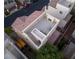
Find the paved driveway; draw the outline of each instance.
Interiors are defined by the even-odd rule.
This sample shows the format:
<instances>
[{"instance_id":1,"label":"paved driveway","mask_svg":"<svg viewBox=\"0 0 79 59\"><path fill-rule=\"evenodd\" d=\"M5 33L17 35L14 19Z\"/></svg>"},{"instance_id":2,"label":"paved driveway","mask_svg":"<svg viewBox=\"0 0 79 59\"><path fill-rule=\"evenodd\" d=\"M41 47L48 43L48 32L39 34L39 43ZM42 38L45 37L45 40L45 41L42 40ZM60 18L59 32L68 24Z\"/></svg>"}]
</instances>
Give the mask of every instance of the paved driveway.
<instances>
[{"instance_id":1,"label":"paved driveway","mask_svg":"<svg viewBox=\"0 0 79 59\"><path fill-rule=\"evenodd\" d=\"M6 27L11 26L11 25L17 17L23 16L26 15L27 16L34 12L36 10L40 10L46 5L49 3L49 0L39 0L38 2L31 4L28 8L24 8L16 12L9 16L5 18L3 19L5 19L4 23L4 27Z\"/></svg>"}]
</instances>

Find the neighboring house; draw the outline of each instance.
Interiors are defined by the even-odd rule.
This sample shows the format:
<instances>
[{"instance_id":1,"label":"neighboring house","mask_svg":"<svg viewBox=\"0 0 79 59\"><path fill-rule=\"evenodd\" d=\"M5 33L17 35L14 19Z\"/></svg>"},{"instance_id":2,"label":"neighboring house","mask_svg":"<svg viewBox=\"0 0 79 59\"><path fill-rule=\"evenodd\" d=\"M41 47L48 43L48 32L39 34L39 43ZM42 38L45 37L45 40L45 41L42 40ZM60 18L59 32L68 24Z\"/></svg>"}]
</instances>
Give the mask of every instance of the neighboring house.
<instances>
[{"instance_id":1,"label":"neighboring house","mask_svg":"<svg viewBox=\"0 0 79 59\"><path fill-rule=\"evenodd\" d=\"M56 6L56 10L57 8L60 12L61 11L62 14L64 14L63 18L65 18L71 11L75 3L75 0L59 0Z\"/></svg>"},{"instance_id":2,"label":"neighboring house","mask_svg":"<svg viewBox=\"0 0 79 59\"><path fill-rule=\"evenodd\" d=\"M4 37L4 59L29 59L16 47L18 46L14 45L13 41L10 40L12 40L5 32Z\"/></svg>"},{"instance_id":3,"label":"neighboring house","mask_svg":"<svg viewBox=\"0 0 79 59\"><path fill-rule=\"evenodd\" d=\"M23 38L24 38L27 43L33 48L38 50L42 45L46 43L49 37L53 34L57 27L59 23L59 19L56 18L52 16L45 12L41 11L36 11L31 14L32 15L26 16L18 17L14 22L12 25L13 30L19 35Z\"/></svg>"},{"instance_id":4,"label":"neighboring house","mask_svg":"<svg viewBox=\"0 0 79 59\"><path fill-rule=\"evenodd\" d=\"M15 12L24 7L29 6L29 4L39 1L37 0L38 1L34 0L4 0L4 5L5 17L8 15L9 15Z\"/></svg>"},{"instance_id":5,"label":"neighboring house","mask_svg":"<svg viewBox=\"0 0 79 59\"><path fill-rule=\"evenodd\" d=\"M15 0L4 0L4 8L9 9L15 6L16 4Z\"/></svg>"},{"instance_id":6,"label":"neighboring house","mask_svg":"<svg viewBox=\"0 0 79 59\"><path fill-rule=\"evenodd\" d=\"M10 13L11 11L11 13L15 12L16 8L16 4L15 0L4 0L4 7L5 11L4 9L5 13L5 16L8 15L7 13L11 14Z\"/></svg>"},{"instance_id":7,"label":"neighboring house","mask_svg":"<svg viewBox=\"0 0 79 59\"><path fill-rule=\"evenodd\" d=\"M64 15L61 11L60 11L57 9L50 6L49 5L47 10L46 8L46 13L48 13L52 16L56 17L56 18L60 19L60 22L58 26L59 27L62 29L64 28L72 16L69 12L68 14L65 18ZM64 17L64 18L63 19L63 17Z\"/></svg>"},{"instance_id":8,"label":"neighboring house","mask_svg":"<svg viewBox=\"0 0 79 59\"><path fill-rule=\"evenodd\" d=\"M69 22L72 16L70 13L73 7L74 7L74 4L75 4L74 0L71 0L71 1L70 0L56 0L57 1L51 0L51 2L50 3L52 3L52 4L50 4L48 5L48 8L45 8L45 11L51 15L58 18L58 19L60 19L60 23L59 24L58 27L60 27L62 30L67 24ZM52 3L53 1L55 2L55 4L54 3ZM66 2L66 3L65 3ZM69 6L69 7L68 7Z\"/></svg>"}]
</instances>

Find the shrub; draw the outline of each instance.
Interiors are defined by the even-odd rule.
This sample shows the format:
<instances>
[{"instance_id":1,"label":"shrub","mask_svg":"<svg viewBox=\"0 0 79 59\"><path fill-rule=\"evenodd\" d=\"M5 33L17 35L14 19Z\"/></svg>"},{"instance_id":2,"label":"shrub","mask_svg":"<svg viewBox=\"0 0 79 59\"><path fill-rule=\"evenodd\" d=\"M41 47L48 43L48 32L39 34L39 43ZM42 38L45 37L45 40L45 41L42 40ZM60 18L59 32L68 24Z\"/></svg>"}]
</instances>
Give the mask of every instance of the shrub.
<instances>
[{"instance_id":1,"label":"shrub","mask_svg":"<svg viewBox=\"0 0 79 59\"><path fill-rule=\"evenodd\" d=\"M36 59L63 59L63 55L61 51L60 53L56 47L49 44L47 44L41 48L37 53Z\"/></svg>"},{"instance_id":2,"label":"shrub","mask_svg":"<svg viewBox=\"0 0 79 59\"><path fill-rule=\"evenodd\" d=\"M8 35L12 35L11 34L13 31L11 27L8 27L4 28L4 30Z\"/></svg>"}]
</instances>

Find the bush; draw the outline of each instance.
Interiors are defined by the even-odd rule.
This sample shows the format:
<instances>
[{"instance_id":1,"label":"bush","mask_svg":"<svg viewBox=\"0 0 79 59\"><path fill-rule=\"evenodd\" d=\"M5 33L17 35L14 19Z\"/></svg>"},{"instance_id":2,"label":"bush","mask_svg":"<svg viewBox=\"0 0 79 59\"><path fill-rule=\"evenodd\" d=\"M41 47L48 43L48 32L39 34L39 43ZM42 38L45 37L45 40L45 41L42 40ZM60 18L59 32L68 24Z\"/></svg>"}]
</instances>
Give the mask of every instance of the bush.
<instances>
[{"instance_id":1,"label":"bush","mask_svg":"<svg viewBox=\"0 0 79 59\"><path fill-rule=\"evenodd\" d=\"M5 33L7 33L8 35L12 35L11 34L13 31L11 27L7 27L5 28L4 29Z\"/></svg>"},{"instance_id":2,"label":"bush","mask_svg":"<svg viewBox=\"0 0 79 59\"><path fill-rule=\"evenodd\" d=\"M63 59L63 55L61 51L60 53L56 47L49 44L47 44L41 48L37 53L36 59Z\"/></svg>"}]
</instances>

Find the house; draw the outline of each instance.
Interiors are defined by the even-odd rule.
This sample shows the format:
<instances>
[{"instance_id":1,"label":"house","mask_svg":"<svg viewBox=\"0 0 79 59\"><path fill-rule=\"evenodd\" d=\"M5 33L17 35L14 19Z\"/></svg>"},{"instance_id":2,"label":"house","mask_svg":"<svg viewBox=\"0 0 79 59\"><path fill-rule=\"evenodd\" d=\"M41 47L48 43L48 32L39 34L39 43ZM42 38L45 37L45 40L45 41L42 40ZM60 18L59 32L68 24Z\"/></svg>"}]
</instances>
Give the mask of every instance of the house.
<instances>
[{"instance_id":1,"label":"house","mask_svg":"<svg viewBox=\"0 0 79 59\"><path fill-rule=\"evenodd\" d=\"M4 5L5 17L8 15L9 15L17 11L22 8L27 6L28 8L29 4L37 2L39 0L4 0Z\"/></svg>"},{"instance_id":2,"label":"house","mask_svg":"<svg viewBox=\"0 0 79 59\"><path fill-rule=\"evenodd\" d=\"M55 3L54 5L52 4L49 4L47 9L46 7L44 10L39 11L35 11L31 14L27 16L23 16L16 18L12 25L11 26L14 32L15 31L22 39L23 40L30 46L34 49L38 50L47 42L51 44L57 44L57 46L62 39L62 38L66 38L62 40L68 40L67 43L68 43L63 49L64 54L66 59L73 59L75 58L75 54L74 49L75 48L74 43L69 40L74 39L75 39L74 34L75 36L75 30L72 34L71 31L72 33L72 28L73 28L75 27L70 23L68 24L69 23L68 22L72 20L70 20L72 16L70 13L74 5L74 0L59 0L57 3L57 0L50 0L50 2L51 3L52 3L51 1L55 1ZM14 43L6 39L10 39L11 38L7 38L6 34L5 37L6 35L5 40L5 57L6 59L9 54L11 55L7 58L11 58L16 59L17 54L19 54L17 58L20 59L27 59L27 57L19 51L19 49L13 44ZM27 2L27 4L34 2L32 1L37 1L35 0L17 0L21 2L21 4L24 4L24 2ZM62 31L57 30L58 27L62 29L64 29L65 28L65 31L61 32ZM69 25L67 27L66 29L65 27L67 24ZM28 53L26 51L27 47L26 48L24 52ZM72 36L74 38L69 38ZM14 35L16 36L17 35L13 34ZM12 54L13 52L14 54L14 55ZM22 42L21 40L20 42ZM71 27L72 26L73 26L73 27Z\"/></svg>"},{"instance_id":3,"label":"house","mask_svg":"<svg viewBox=\"0 0 79 59\"><path fill-rule=\"evenodd\" d=\"M15 0L4 0L4 8L9 9L15 6L16 4Z\"/></svg>"},{"instance_id":4,"label":"house","mask_svg":"<svg viewBox=\"0 0 79 59\"><path fill-rule=\"evenodd\" d=\"M18 17L14 22L12 25L13 30L19 35L23 38L24 38L27 43L33 48L38 50L41 46L45 44L50 36L53 34L57 27L59 23L59 19L52 16L47 13L46 15L46 12L40 11L36 11L31 14L32 15L26 16Z\"/></svg>"},{"instance_id":5,"label":"house","mask_svg":"<svg viewBox=\"0 0 79 59\"><path fill-rule=\"evenodd\" d=\"M69 21L71 19L72 15L69 13L65 18L64 15L66 13L63 13L57 9L50 6L49 5L47 10L46 8L46 13L48 13L53 16L58 18L59 20L60 18L60 22L58 26L59 28L63 29ZM63 17L64 17L64 18L63 19Z\"/></svg>"},{"instance_id":6,"label":"house","mask_svg":"<svg viewBox=\"0 0 79 59\"><path fill-rule=\"evenodd\" d=\"M37 0L4 0L4 8L9 9L15 6L17 7L16 5L17 5L17 3L21 3L21 4L24 4L24 1L26 4L31 4L33 2ZM37 1L38 1L38 0Z\"/></svg>"},{"instance_id":7,"label":"house","mask_svg":"<svg viewBox=\"0 0 79 59\"><path fill-rule=\"evenodd\" d=\"M66 23L67 25L67 23L70 19L72 16L70 13L73 7L74 7L75 1L73 0L49 0L51 1L48 6L48 9L46 9L46 12L50 13L51 15L56 17L61 20L63 20L59 22L61 22L60 25L61 27L63 24L63 28ZM54 3L53 4L53 2L54 2ZM53 11L52 12L52 10L53 10Z\"/></svg>"},{"instance_id":8,"label":"house","mask_svg":"<svg viewBox=\"0 0 79 59\"><path fill-rule=\"evenodd\" d=\"M40 47L46 43L49 37L51 37L52 33L53 34L57 27L60 27L61 29L64 28L72 16L70 13L70 10L69 12L70 9L68 10L65 6L61 5L62 6L57 5L59 6L58 8L56 4L56 8L54 8L50 5L48 5L48 8L45 8L45 11L36 11L31 14L32 15L26 16L18 17L12 25L13 30L20 36L22 36L22 38L24 38L27 43L33 48L38 50ZM65 8L65 10L61 10L64 8ZM69 3L71 2L66 2ZM59 4L58 2L57 4Z\"/></svg>"},{"instance_id":9,"label":"house","mask_svg":"<svg viewBox=\"0 0 79 59\"><path fill-rule=\"evenodd\" d=\"M5 16L6 16L10 14L10 11L12 13L18 10L16 8L16 4L15 0L4 0L4 8Z\"/></svg>"},{"instance_id":10,"label":"house","mask_svg":"<svg viewBox=\"0 0 79 59\"><path fill-rule=\"evenodd\" d=\"M65 18L71 11L75 4L75 0L59 0L56 6L56 8L64 14L63 18Z\"/></svg>"}]
</instances>

